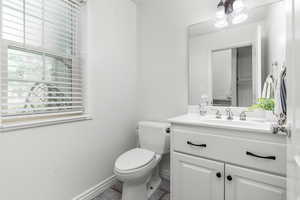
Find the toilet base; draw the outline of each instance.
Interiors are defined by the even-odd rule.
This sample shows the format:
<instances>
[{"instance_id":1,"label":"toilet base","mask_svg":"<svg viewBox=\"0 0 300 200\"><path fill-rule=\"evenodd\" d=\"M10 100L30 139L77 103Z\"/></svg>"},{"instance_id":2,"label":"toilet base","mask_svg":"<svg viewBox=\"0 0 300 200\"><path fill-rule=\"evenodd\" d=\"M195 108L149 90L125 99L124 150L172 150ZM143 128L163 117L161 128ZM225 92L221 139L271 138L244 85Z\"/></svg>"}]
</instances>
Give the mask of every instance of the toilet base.
<instances>
[{"instance_id":1,"label":"toilet base","mask_svg":"<svg viewBox=\"0 0 300 200\"><path fill-rule=\"evenodd\" d=\"M123 183L123 187L122 200L147 200L148 198L147 193L147 183L141 184L140 183L135 185L136 184L128 183Z\"/></svg>"},{"instance_id":2,"label":"toilet base","mask_svg":"<svg viewBox=\"0 0 300 200\"><path fill-rule=\"evenodd\" d=\"M148 186L147 189L148 187L147 192L147 196L149 200L150 198L160 186L162 181L160 178L156 178L152 180L151 181Z\"/></svg>"},{"instance_id":3,"label":"toilet base","mask_svg":"<svg viewBox=\"0 0 300 200\"><path fill-rule=\"evenodd\" d=\"M147 185L147 196L149 200L150 198L154 193L160 186L162 182L162 180L159 175L159 167L157 166L154 170L153 174L150 180Z\"/></svg>"},{"instance_id":4,"label":"toilet base","mask_svg":"<svg viewBox=\"0 0 300 200\"><path fill-rule=\"evenodd\" d=\"M160 186L162 181L161 178L157 177L153 178L149 181L151 182L142 184L141 183L134 185L136 184L128 183L123 183L122 198L122 200L145 200L150 199L150 198Z\"/></svg>"},{"instance_id":5,"label":"toilet base","mask_svg":"<svg viewBox=\"0 0 300 200\"><path fill-rule=\"evenodd\" d=\"M143 183L139 182L139 183L128 182L124 182L123 185L123 187L122 200L145 200L150 199L150 198L160 186L162 181L162 180L159 175L159 167L155 167L155 168L152 175Z\"/></svg>"}]
</instances>

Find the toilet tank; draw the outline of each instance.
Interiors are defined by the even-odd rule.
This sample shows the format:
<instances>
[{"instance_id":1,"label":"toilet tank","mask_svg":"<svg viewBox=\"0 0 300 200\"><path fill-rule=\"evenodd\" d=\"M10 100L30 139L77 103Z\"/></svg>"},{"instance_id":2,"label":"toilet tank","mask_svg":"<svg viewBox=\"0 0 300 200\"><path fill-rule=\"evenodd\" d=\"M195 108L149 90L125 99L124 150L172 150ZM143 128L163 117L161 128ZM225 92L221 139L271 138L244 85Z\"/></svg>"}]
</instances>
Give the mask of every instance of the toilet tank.
<instances>
[{"instance_id":1,"label":"toilet tank","mask_svg":"<svg viewBox=\"0 0 300 200\"><path fill-rule=\"evenodd\" d=\"M170 152L170 133L169 135L171 125L169 123L155 122L145 121L139 122L138 129L139 140L141 148L145 149L150 150L158 154L164 154Z\"/></svg>"}]
</instances>

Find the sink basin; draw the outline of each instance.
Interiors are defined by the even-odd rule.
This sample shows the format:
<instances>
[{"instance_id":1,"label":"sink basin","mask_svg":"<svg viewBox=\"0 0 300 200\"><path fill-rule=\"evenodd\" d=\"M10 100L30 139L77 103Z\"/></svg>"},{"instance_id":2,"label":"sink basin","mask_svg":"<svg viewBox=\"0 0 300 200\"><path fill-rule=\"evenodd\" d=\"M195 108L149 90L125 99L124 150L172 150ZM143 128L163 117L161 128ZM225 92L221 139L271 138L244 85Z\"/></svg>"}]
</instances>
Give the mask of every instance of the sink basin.
<instances>
[{"instance_id":1,"label":"sink basin","mask_svg":"<svg viewBox=\"0 0 300 200\"><path fill-rule=\"evenodd\" d=\"M236 117L232 120L229 120L225 118L219 119L217 119L213 116L205 116L201 121L203 122L201 123L213 124L216 126L221 126L225 128L231 127L235 129L248 130L256 129L255 130L271 131L271 123L266 121L267 120L256 118L247 118L247 120L243 121Z\"/></svg>"},{"instance_id":2,"label":"sink basin","mask_svg":"<svg viewBox=\"0 0 300 200\"><path fill-rule=\"evenodd\" d=\"M233 126L239 127L252 128L252 127L259 128L263 128L263 129L267 128L269 129L271 125L271 124L262 120L255 119L251 119L244 121L242 121L238 119L231 120L223 119L210 119L212 118L205 119L205 117L202 121L205 123L220 124L218 125Z\"/></svg>"},{"instance_id":3,"label":"sink basin","mask_svg":"<svg viewBox=\"0 0 300 200\"><path fill-rule=\"evenodd\" d=\"M214 117L216 116L211 115L203 116L205 117L195 114L189 114L185 115L170 119L169 121L174 123L194 125L207 127L220 128L237 130L246 131L251 131L267 133L271 133L271 123L266 121L267 120L256 118L249 118L248 117L246 121L243 121L236 117L232 120L227 120L226 118L218 119Z\"/></svg>"}]
</instances>

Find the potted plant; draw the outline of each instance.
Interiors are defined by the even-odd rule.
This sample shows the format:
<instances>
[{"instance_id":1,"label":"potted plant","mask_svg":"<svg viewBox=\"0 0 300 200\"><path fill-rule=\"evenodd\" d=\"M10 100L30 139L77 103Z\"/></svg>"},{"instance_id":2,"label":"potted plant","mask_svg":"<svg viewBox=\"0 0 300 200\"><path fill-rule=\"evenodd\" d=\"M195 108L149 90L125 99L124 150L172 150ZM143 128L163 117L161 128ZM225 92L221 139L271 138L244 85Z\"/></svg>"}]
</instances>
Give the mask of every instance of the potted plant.
<instances>
[{"instance_id":1,"label":"potted plant","mask_svg":"<svg viewBox=\"0 0 300 200\"><path fill-rule=\"evenodd\" d=\"M273 121L274 119L274 112L275 104L275 100L270 98L260 98L259 100L258 98L258 103L253 105L249 108L250 110L261 109L265 111L265 115L267 120L269 121Z\"/></svg>"}]
</instances>

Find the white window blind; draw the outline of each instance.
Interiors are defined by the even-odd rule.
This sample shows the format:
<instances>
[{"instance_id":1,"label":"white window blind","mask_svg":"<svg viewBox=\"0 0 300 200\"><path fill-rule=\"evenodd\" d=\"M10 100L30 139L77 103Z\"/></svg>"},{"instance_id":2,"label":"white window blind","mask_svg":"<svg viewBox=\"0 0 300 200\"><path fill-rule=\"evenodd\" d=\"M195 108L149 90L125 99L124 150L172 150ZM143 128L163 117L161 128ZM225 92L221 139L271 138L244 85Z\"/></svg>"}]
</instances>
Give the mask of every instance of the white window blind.
<instances>
[{"instance_id":1,"label":"white window blind","mask_svg":"<svg viewBox=\"0 0 300 200\"><path fill-rule=\"evenodd\" d=\"M83 80L78 49L78 35L80 15L80 5L73 0L0 0L1 4L1 46L0 50L1 60L1 117L2 123L19 121L38 118L38 119L68 115L75 115L84 113L84 98L82 85Z\"/></svg>"}]
</instances>

